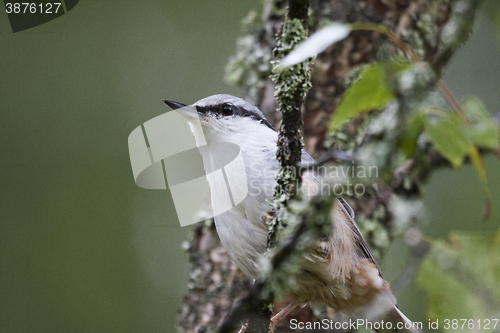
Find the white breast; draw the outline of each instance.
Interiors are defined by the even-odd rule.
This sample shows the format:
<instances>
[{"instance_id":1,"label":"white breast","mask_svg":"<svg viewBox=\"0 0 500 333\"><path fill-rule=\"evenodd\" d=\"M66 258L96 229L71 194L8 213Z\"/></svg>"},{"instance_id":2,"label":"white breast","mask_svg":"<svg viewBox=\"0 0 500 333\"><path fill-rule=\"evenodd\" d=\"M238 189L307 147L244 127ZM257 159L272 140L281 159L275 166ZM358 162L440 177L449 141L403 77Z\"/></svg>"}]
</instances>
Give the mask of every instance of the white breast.
<instances>
[{"instance_id":1,"label":"white breast","mask_svg":"<svg viewBox=\"0 0 500 333\"><path fill-rule=\"evenodd\" d=\"M228 125L223 123L223 119L217 122L203 126L203 133L195 133L193 126L192 130L198 143L198 138L203 135L209 148L221 142L229 142L239 146L245 166L245 178L237 174L231 174L231 170L225 169L227 181L232 180L230 187L235 191L241 192L243 186L248 190L248 194L243 201L230 210L215 216L215 223L217 231L222 243L229 255L246 275L251 278L256 278L258 273L257 267L260 256L266 251L268 229L262 217L270 208L268 201L272 199L276 182L275 179L277 172L276 149L277 133L249 119L244 119L245 124L236 124ZM227 186L223 178L209 179L211 194L212 207L220 207L225 199L218 195L220 189ZM209 154L203 157L206 171L212 169L211 164L215 161L223 158L224 151L215 148L208 150Z\"/></svg>"},{"instance_id":2,"label":"white breast","mask_svg":"<svg viewBox=\"0 0 500 333\"><path fill-rule=\"evenodd\" d=\"M268 201L272 199L274 188L276 183L275 179L277 172L277 163L275 157L276 147L260 146L258 156L256 149L249 149L243 146L241 149L245 163L247 181L248 195L239 205L227 212L215 217L216 228L222 243L228 253L244 273L252 279L257 277L257 267L260 256L266 251L268 229L262 217L270 208ZM218 201L218 197L212 196L212 202ZM263 150L267 151L263 155Z\"/></svg>"}]
</instances>

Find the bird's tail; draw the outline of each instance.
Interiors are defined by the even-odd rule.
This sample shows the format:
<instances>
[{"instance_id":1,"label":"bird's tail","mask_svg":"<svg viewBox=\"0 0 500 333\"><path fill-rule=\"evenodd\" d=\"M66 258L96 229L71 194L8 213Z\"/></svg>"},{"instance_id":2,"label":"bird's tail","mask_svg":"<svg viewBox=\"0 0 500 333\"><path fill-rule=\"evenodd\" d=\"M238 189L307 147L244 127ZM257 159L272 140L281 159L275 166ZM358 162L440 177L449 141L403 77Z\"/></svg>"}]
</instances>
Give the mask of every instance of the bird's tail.
<instances>
[{"instance_id":1,"label":"bird's tail","mask_svg":"<svg viewBox=\"0 0 500 333\"><path fill-rule=\"evenodd\" d=\"M373 301L361 308L359 312L356 314L357 318L365 318L367 323L366 328L371 329L379 333L423 333L422 328L422 323L414 323L407 317L403 313L397 306L395 297L388 288L386 291L379 294Z\"/></svg>"},{"instance_id":2,"label":"bird's tail","mask_svg":"<svg viewBox=\"0 0 500 333\"><path fill-rule=\"evenodd\" d=\"M379 329L375 329L376 332L381 333L418 333L423 333L421 323L415 323L408 319L398 307L395 306L387 312L383 318L380 325Z\"/></svg>"}]
</instances>

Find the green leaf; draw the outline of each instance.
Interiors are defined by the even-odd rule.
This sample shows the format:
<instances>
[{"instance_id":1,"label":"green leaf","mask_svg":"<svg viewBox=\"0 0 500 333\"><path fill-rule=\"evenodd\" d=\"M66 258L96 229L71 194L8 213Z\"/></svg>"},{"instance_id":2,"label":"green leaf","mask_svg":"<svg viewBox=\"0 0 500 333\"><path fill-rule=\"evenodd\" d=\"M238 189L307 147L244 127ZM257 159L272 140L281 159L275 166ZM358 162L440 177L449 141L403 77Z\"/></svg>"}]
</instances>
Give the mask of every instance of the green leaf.
<instances>
[{"instance_id":1,"label":"green leaf","mask_svg":"<svg viewBox=\"0 0 500 333\"><path fill-rule=\"evenodd\" d=\"M426 118L424 125L425 132L429 139L440 153L456 168L460 167L464 158L469 152L472 145L465 136L460 126L461 124L457 122L445 119Z\"/></svg>"},{"instance_id":2,"label":"green leaf","mask_svg":"<svg viewBox=\"0 0 500 333\"><path fill-rule=\"evenodd\" d=\"M459 232L451 233L448 241L434 241L430 252L421 265L417 274L416 282L427 294L429 302L428 307L428 319L439 321L439 328L445 332L462 332L479 331L477 324L477 319L487 319L498 318L500 306L500 229L496 235ZM444 319L462 319L460 318L474 319L476 324L476 330L472 330L466 325L462 329L462 321L458 327L446 329Z\"/></svg>"},{"instance_id":3,"label":"green leaf","mask_svg":"<svg viewBox=\"0 0 500 333\"><path fill-rule=\"evenodd\" d=\"M400 149L404 152L406 158L411 158L414 154L416 149L417 141L424 128L425 114L422 112L415 112L409 116L405 123L399 139L398 145Z\"/></svg>"},{"instance_id":4,"label":"green leaf","mask_svg":"<svg viewBox=\"0 0 500 333\"><path fill-rule=\"evenodd\" d=\"M350 87L343 96L342 101L335 111L329 126L330 131L336 129L340 124L361 112L366 112L371 110L380 108L395 97L393 92L388 82L387 73L399 71L403 69L408 68L408 64L394 63L382 64L384 63L371 63L365 70L359 79L354 83Z\"/></svg>"},{"instance_id":5,"label":"green leaf","mask_svg":"<svg viewBox=\"0 0 500 333\"><path fill-rule=\"evenodd\" d=\"M431 140L439 151L451 162L454 167L459 167L461 164L465 155L465 150L467 147L467 154L479 177L483 190L485 201L485 208L483 216L484 220L489 218L491 211L491 198L488 186L484 164L482 158L474 144L485 147L489 140L490 149L494 149L499 142L498 135L498 125L491 118L480 101L475 98L468 98L463 103L465 117L451 111L432 107L425 110L428 115L437 116L439 120L433 124L432 120L426 127L426 132ZM449 127L446 131L441 128L436 131L432 126ZM482 131L483 128L488 128L489 125L490 131ZM439 122L440 124L434 125Z\"/></svg>"},{"instance_id":6,"label":"green leaf","mask_svg":"<svg viewBox=\"0 0 500 333\"><path fill-rule=\"evenodd\" d=\"M496 121L491 118L491 117L480 100L474 97L468 97L463 101L463 106L465 114L470 123L465 129L466 136L475 144L480 147L491 149L496 149L500 148L500 138L499 127Z\"/></svg>"}]
</instances>

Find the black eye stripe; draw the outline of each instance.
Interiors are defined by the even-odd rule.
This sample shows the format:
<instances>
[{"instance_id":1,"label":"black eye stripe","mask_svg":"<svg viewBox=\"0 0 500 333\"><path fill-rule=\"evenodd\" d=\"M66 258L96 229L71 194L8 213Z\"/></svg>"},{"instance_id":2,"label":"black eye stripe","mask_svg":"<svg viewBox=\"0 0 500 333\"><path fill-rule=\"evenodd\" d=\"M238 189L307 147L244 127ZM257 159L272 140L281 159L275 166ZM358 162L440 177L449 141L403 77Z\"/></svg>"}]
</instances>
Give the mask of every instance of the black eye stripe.
<instances>
[{"instance_id":1,"label":"black eye stripe","mask_svg":"<svg viewBox=\"0 0 500 333\"><path fill-rule=\"evenodd\" d=\"M222 112L222 110L225 105L224 104L222 105L216 105L200 106L196 106L197 111L201 113L208 114L206 113L221 114Z\"/></svg>"},{"instance_id":2,"label":"black eye stripe","mask_svg":"<svg viewBox=\"0 0 500 333\"><path fill-rule=\"evenodd\" d=\"M271 129L275 130L271 124L263 117L256 113L234 105L232 104L226 103L224 104L213 105L203 106L196 106L196 109L199 113L206 114L210 113L224 117L225 116L230 116L234 115L243 117L247 117L255 120L265 125ZM228 107L231 109L232 113L224 113L224 108Z\"/></svg>"}]
</instances>

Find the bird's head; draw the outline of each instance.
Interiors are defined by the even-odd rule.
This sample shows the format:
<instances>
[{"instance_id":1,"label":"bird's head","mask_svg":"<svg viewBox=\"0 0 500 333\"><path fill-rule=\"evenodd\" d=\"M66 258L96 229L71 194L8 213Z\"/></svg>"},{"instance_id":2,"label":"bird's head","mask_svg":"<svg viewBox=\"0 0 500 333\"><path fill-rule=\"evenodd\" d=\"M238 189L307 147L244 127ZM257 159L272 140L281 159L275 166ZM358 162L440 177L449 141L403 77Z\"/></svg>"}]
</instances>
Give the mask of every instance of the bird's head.
<instances>
[{"instance_id":1,"label":"bird's head","mask_svg":"<svg viewBox=\"0 0 500 333\"><path fill-rule=\"evenodd\" d=\"M191 105L187 105L169 100L163 100L166 104L183 115L189 122L198 144L206 140L207 145L213 142L230 142L242 147L247 143L255 141L269 141L276 144L276 133L273 127L266 119L261 111L256 107L241 99L231 95L223 94L217 94L205 98L198 101ZM199 127L194 125L199 123L201 126L202 134ZM201 134L205 138L201 142Z\"/></svg>"}]
</instances>

